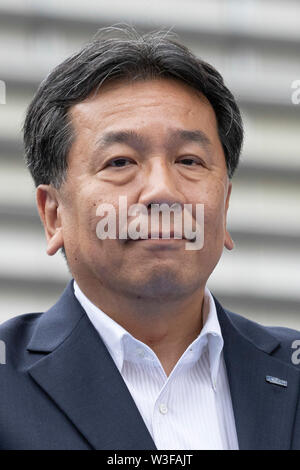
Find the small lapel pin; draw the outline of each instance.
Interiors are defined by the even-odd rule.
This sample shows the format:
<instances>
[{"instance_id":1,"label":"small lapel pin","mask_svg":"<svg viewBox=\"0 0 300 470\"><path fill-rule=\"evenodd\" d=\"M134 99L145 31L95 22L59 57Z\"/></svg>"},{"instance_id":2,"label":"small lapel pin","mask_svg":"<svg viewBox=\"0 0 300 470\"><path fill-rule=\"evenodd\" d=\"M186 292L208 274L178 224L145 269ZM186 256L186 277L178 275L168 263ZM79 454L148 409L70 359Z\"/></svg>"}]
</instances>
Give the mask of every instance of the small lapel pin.
<instances>
[{"instance_id":1,"label":"small lapel pin","mask_svg":"<svg viewBox=\"0 0 300 470\"><path fill-rule=\"evenodd\" d=\"M283 387L287 387L287 381L273 376L268 376L267 374L266 379L266 381L270 383L278 385Z\"/></svg>"}]
</instances>

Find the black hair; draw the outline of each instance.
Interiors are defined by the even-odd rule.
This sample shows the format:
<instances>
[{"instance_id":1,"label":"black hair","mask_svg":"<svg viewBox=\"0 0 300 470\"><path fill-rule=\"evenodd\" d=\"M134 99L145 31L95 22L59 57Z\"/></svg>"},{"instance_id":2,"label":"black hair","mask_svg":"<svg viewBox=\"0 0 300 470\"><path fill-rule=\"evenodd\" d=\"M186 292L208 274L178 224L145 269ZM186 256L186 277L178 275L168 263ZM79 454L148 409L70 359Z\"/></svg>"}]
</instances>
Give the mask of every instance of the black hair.
<instances>
[{"instance_id":1,"label":"black hair","mask_svg":"<svg viewBox=\"0 0 300 470\"><path fill-rule=\"evenodd\" d=\"M222 76L212 66L196 56L169 33L155 32L140 35L132 28L121 27L117 28L105 28L78 52L65 60L52 71L41 84L28 108L24 126L25 159L36 186L40 184L51 184L58 189L65 180L68 162L68 154L74 138L74 133L68 112L71 106L82 101L105 82L116 80L142 80L160 78L173 78L181 81L204 94L215 111L219 135L224 151L229 179L233 176L238 164L243 138L243 129L241 115L233 95L225 85Z\"/></svg>"}]
</instances>

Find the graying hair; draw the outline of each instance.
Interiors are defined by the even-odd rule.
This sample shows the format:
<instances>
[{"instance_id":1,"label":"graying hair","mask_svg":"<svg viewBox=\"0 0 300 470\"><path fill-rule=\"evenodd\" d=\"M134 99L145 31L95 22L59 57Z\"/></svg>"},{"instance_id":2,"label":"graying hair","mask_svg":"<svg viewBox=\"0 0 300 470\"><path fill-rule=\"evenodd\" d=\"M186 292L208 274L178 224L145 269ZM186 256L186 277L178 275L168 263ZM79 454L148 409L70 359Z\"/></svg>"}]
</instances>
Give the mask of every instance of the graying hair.
<instances>
[{"instance_id":1,"label":"graying hair","mask_svg":"<svg viewBox=\"0 0 300 470\"><path fill-rule=\"evenodd\" d=\"M139 35L132 27L104 28L87 44L78 52L65 60L50 73L41 84L28 108L24 126L25 159L36 186L40 184L51 184L58 189L66 178L68 163L68 154L74 138L74 133L68 112L71 106L81 101L100 88L103 83L114 80L139 80L154 79L159 77L172 78L182 81L203 94L211 104L216 114L219 135L224 151L229 179L233 176L239 160L243 139L243 129L241 115L233 95L225 85L221 75L209 64L197 57L175 39L171 33L155 32Z\"/></svg>"}]
</instances>

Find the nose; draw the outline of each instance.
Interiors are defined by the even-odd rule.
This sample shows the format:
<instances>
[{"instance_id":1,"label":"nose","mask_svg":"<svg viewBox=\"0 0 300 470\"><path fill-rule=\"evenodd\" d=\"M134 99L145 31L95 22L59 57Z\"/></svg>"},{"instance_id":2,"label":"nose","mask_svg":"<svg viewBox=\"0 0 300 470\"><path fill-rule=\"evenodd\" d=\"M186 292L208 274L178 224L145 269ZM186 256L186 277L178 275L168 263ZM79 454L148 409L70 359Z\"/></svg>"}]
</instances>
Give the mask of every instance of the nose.
<instances>
[{"instance_id":1,"label":"nose","mask_svg":"<svg viewBox=\"0 0 300 470\"><path fill-rule=\"evenodd\" d=\"M169 162L167 162L163 157L152 157L147 166L143 175L143 189L140 195L139 202L149 208L151 204L166 204L171 205L178 202L181 206L184 204L183 197L179 189L176 185L176 178Z\"/></svg>"}]
</instances>

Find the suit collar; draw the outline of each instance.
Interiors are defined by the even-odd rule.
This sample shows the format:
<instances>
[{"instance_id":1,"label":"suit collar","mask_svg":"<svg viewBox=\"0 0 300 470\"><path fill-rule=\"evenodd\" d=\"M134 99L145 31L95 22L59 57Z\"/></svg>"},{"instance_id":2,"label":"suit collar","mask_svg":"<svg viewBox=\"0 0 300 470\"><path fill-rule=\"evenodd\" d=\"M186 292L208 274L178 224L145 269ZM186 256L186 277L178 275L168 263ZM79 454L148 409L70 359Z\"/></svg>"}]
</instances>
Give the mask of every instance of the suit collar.
<instances>
[{"instance_id":1,"label":"suit collar","mask_svg":"<svg viewBox=\"0 0 300 470\"><path fill-rule=\"evenodd\" d=\"M69 335L76 326L80 320L85 314L85 312L77 301L73 293L73 280L68 283L68 284L60 298L54 306L40 316L33 334L30 341L27 346L27 350L35 352L50 352L57 348Z\"/></svg>"},{"instance_id":2,"label":"suit collar","mask_svg":"<svg viewBox=\"0 0 300 470\"><path fill-rule=\"evenodd\" d=\"M295 367L278 359L273 355L280 347L280 342L263 327L244 318L226 311L222 307L216 300L218 316L224 340L224 356L231 395L238 439L240 449L290 449L292 444L293 428L298 400L298 393L300 381L300 373ZM287 381L287 387L281 387L275 384L268 383L265 378L269 375Z\"/></svg>"},{"instance_id":3,"label":"suit collar","mask_svg":"<svg viewBox=\"0 0 300 470\"><path fill-rule=\"evenodd\" d=\"M36 328L28 345L27 349L31 351L50 352L57 348L67 337L86 313L74 295L73 282L71 279L57 303L47 311L40 316ZM260 350L270 354L280 345L280 342L263 327L240 316L226 311L214 296L218 318L221 328L222 334L227 333L231 334L234 333L242 336Z\"/></svg>"}]
</instances>

